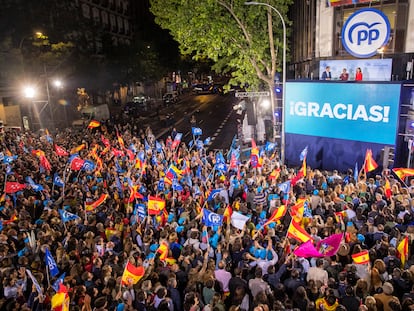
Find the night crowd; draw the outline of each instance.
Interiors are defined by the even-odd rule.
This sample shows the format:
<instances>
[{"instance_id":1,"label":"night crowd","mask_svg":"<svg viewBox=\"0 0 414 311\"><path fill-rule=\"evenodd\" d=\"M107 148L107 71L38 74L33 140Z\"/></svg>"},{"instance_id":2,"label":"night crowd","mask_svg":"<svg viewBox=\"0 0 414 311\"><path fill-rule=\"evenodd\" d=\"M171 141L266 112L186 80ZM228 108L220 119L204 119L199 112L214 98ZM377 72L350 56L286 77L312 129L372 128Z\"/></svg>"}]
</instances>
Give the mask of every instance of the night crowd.
<instances>
[{"instance_id":1,"label":"night crowd","mask_svg":"<svg viewBox=\"0 0 414 311\"><path fill-rule=\"evenodd\" d=\"M0 256L1 272L0 310L122 310L209 311L326 310L368 311L414 310L414 261L410 254L414 231L413 187L385 171L355 174L352 169L343 173L322 171L306 167L306 176L298 176L299 168L289 168L279 162L277 153L271 150L260 152L260 166L252 167L249 159L241 160L234 166L235 153L226 157L226 170L217 168L218 155L196 143L189 145L170 137L164 141L156 141L151 129L141 130L130 125L97 124L78 132L68 129L53 134L10 131L1 134L1 163L0 186L4 187L0 201ZM306 199L308 211L300 220L315 245L323 239L337 233L343 233L343 239L335 255L328 257L297 257L294 252L302 242L286 234L292 220L291 208L301 199ZM138 282L122 280L127 263L144 268ZM220 226L208 226L203 216L203 210L226 216ZM148 197L154 197L166 203L158 215L148 215ZM228 210L249 217L244 226L233 226ZM369 263L356 264L351 256L368 249ZM263 225L280 206L286 206L287 212L276 221ZM405 236L409 238L408 252L403 259L397 249ZM52 306L53 296L65 288L65 303ZM79 160L94 164L75 168L71 162ZM391 196L385 194L386 175L391 187ZM48 251L57 266L46 265ZM287 190L279 186L292 180Z\"/></svg>"}]
</instances>

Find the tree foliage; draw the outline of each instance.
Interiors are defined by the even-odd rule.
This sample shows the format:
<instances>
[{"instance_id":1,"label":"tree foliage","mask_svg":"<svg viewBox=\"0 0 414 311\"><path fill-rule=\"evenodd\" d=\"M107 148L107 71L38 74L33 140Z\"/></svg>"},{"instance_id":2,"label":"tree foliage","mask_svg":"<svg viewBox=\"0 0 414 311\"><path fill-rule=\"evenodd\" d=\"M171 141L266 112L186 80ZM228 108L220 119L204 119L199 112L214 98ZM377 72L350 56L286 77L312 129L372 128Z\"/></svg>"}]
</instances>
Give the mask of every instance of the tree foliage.
<instances>
[{"instance_id":1,"label":"tree foliage","mask_svg":"<svg viewBox=\"0 0 414 311\"><path fill-rule=\"evenodd\" d=\"M163 28L168 29L173 37L179 44L181 54L192 55L194 59L208 58L215 62L213 68L216 72L231 74L230 84L248 84L252 88L257 89L264 84L273 91L275 73L281 70L282 65L283 31L281 19L275 12L268 7L261 5L245 6L245 0L207 0L203 1L185 0L151 0L151 11L155 15L157 23ZM288 26L287 12L292 0L263 0L268 4L277 9L282 15Z\"/></svg>"}]
</instances>

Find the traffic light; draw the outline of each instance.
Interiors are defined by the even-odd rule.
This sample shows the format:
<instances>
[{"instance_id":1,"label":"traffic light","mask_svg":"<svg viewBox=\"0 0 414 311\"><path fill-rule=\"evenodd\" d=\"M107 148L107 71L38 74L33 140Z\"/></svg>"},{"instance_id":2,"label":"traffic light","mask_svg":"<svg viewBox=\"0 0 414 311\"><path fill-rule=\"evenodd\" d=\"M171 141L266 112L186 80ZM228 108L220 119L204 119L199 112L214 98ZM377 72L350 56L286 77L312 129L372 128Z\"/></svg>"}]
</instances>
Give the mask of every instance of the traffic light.
<instances>
[{"instance_id":1,"label":"traffic light","mask_svg":"<svg viewBox=\"0 0 414 311\"><path fill-rule=\"evenodd\" d=\"M382 149L383 159L383 167L384 169L393 167L394 163L395 155L395 148L391 146L386 146Z\"/></svg>"}]
</instances>

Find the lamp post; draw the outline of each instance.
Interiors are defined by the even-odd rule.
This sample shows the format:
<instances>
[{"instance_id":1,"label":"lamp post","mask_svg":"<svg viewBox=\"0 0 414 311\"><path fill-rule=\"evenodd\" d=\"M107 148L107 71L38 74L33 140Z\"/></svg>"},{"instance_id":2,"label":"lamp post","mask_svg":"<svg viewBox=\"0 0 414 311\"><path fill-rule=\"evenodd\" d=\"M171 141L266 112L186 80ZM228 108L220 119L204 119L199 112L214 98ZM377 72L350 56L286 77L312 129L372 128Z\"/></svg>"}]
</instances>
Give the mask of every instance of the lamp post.
<instances>
[{"instance_id":1,"label":"lamp post","mask_svg":"<svg viewBox=\"0 0 414 311\"><path fill-rule=\"evenodd\" d=\"M281 160L283 164L285 161L285 136L284 111L285 100L286 82L286 25L283 17L281 13L274 7L269 4L265 3L252 1L253 2L245 2L245 5L260 5L265 6L273 10L280 18L282 23L283 29L283 49L282 80L283 78L282 84L283 88L282 93L282 119L281 142ZM272 103L272 110L273 130L275 133L276 120L275 115L274 102L273 98ZM274 90L271 91L274 92Z\"/></svg>"}]
</instances>

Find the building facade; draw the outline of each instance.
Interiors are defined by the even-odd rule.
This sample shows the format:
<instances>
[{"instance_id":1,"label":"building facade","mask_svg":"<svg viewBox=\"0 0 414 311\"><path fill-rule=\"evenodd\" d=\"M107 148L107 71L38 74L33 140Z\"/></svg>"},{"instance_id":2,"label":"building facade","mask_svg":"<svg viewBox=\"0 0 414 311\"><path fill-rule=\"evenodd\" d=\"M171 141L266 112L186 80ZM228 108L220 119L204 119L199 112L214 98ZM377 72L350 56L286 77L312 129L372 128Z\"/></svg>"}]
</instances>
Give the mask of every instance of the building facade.
<instances>
[{"instance_id":1,"label":"building facade","mask_svg":"<svg viewBox=\"0 0 414 311\"><path fill-rule=\"evenodd\" d=\"M363 8L374 8L379 10L388 17L391 29L389 40L377 53L368 59L376 59L387 58L392 59L392 73L391 80L405 80L412 79L412 67L414 55L414 0L343 1L321 0L296 0L290 12L290 18L292 26L290 53L291 56L288 77L298 79L318 79L320 73L319 69L321 61L332 60L351 60L356 58L347 52L342 43L342 29L348 18L355 12ZM336 2L346 4L332 5Z\"/></svg>"}]
</instances>

